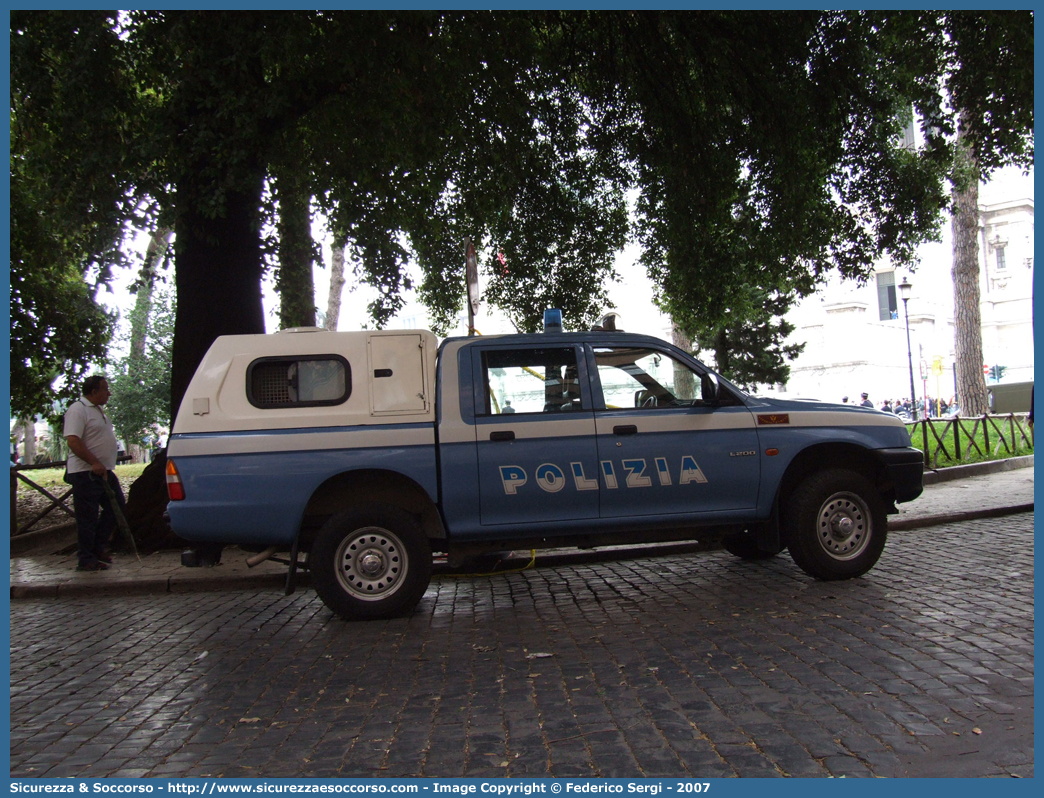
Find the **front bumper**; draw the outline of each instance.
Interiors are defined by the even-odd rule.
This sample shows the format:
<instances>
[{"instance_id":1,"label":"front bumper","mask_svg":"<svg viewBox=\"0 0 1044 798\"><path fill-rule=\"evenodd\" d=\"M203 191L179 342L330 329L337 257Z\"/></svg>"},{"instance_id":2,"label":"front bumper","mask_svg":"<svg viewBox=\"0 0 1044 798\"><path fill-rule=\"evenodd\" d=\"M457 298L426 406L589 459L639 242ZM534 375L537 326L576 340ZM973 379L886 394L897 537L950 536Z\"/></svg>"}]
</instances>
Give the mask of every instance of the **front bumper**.
<instances>
[{"instance_id":1,"label":"front bumper","mask_svg":"<svg viewBox=\"0 0 1044 798\"><path fill-rule=\"evenodd\" d=\"M888 475L893 487L896 503L909 502L920 496L923 491L923 479L924 455L920 450L910 447L876 450L888 471Z\"/></svg>"}]
</instances>

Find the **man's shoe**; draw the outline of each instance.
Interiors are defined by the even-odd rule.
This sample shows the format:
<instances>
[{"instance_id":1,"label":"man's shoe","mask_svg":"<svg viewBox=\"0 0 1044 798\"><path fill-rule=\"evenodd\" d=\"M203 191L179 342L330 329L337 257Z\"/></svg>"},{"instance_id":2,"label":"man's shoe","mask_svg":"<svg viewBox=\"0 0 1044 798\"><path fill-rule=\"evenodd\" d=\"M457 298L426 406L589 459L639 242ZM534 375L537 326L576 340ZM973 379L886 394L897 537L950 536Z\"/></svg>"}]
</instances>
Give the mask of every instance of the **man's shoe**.
<instances>
[{"instance_id":1,"label":"man's shoe","mask_svg":"<svg viewBox=\"0 0 1044 798\"><path fill-rule=\"evenodd\" d=\"M89 572L102 571L109 569L105 563L97 561L79 564L76 569L78 571L85 571Z\"/></svg>"},{"instance_id":2,"label":"man's shoe","mask_svg":"<svg viewBox=\"0 0 1044 798\"><path fill-rule=\"evenodd\" d=\"M102 563L109 564L113 564L113 556L109 553L102 553L97 555L97 560Z\"/></svg>"}]
</instances>

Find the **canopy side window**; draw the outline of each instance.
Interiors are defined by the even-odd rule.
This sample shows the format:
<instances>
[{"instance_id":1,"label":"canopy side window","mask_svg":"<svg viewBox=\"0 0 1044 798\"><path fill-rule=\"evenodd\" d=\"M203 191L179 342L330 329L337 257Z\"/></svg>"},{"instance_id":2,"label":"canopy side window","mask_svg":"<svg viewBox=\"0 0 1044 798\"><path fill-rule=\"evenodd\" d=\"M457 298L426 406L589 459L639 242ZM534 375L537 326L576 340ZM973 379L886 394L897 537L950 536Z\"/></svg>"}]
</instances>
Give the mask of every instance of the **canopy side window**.
<instances>
[{"instance_id":1,"label":"canopy side window","mask_svg":"<svg viewBox=\"0 0 1044 798\"><path fill-rule=\"evenodd\" d=\"M347 360L339 355L311 355L258 358L247 367L246 384L247 398L253 406L264 409L324 406L345 403L351 394L351 369Z\"/></svg>"}]
</instances>

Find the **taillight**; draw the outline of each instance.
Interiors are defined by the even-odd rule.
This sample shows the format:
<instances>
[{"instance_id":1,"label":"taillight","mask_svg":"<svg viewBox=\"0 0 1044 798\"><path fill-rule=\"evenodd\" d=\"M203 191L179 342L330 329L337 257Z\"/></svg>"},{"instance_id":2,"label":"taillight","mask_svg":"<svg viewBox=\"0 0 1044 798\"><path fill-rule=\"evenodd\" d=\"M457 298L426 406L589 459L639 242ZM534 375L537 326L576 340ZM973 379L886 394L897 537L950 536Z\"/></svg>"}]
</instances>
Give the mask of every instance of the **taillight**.
<instances>
[{"instance_id":1,"label":"taillight","mask_svg":"<svg viewBox=\"0 0 1044 798\"><path fill-rule=\"evenodd\" d=\"M185 491L177 468L173 460L167 460L165 471L168 496L171 501L179 501L185 499Z\"/></svg>"}]
</instances>

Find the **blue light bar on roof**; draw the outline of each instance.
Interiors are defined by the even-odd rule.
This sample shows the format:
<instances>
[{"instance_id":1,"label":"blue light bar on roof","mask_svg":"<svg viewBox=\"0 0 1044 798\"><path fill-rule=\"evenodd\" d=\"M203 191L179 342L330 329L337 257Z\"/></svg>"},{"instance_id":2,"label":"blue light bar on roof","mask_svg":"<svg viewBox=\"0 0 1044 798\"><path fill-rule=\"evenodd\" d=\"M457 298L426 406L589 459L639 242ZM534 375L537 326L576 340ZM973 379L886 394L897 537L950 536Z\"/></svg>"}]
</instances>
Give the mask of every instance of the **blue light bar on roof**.
<instances>
[{"instance_id":1,"label":"blue light bar on roof","mask_svg":"<svg viewBox=\"0 0 1044 798\"><path fill-rule=\"evenodd\" d=\"M545 309L543 319L545 333L559 333L563 332L563 318L561 309Z\"/></svg>"}]
</instances>

